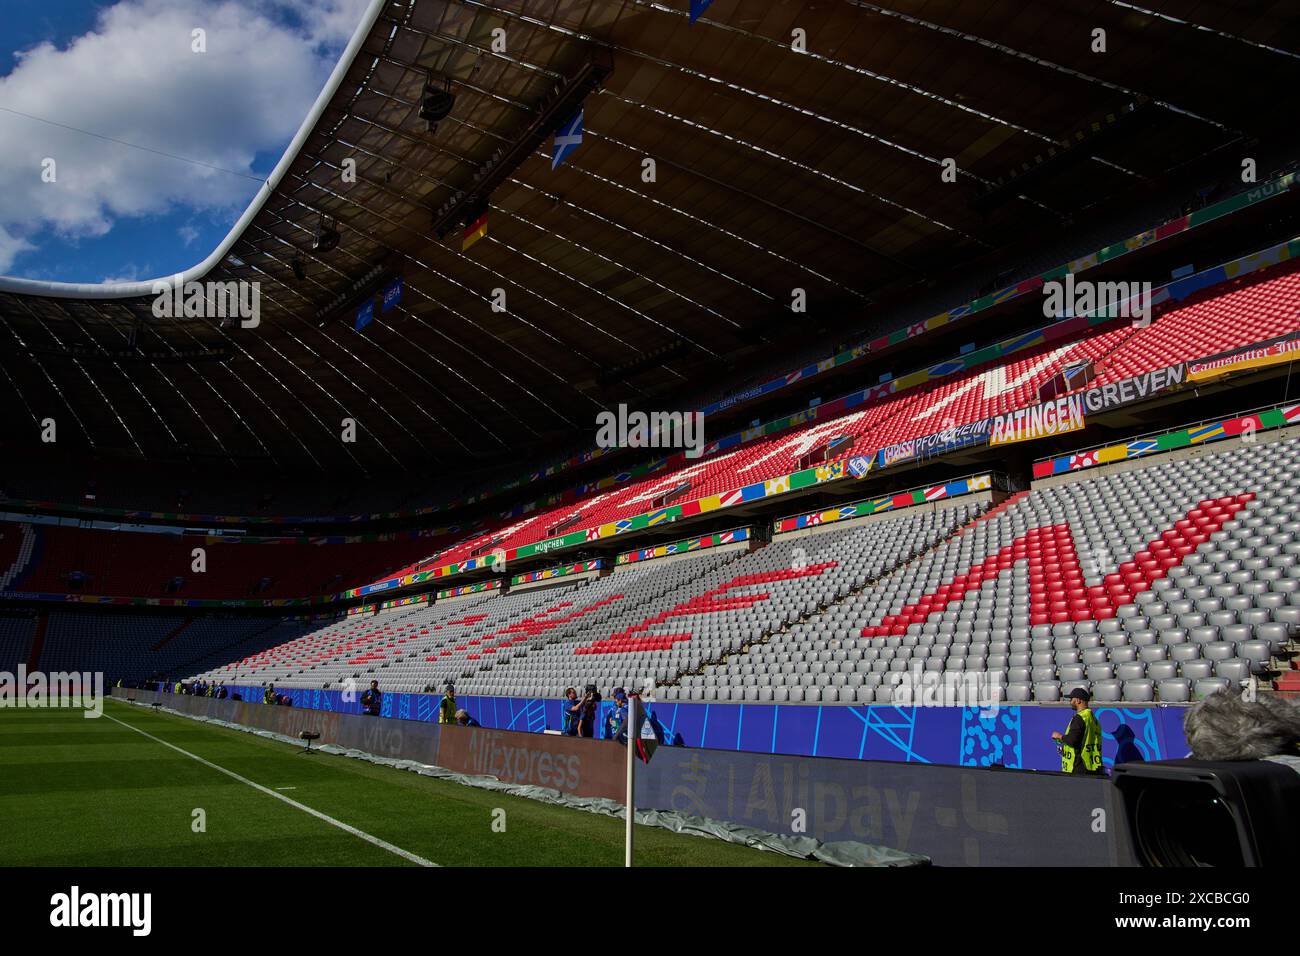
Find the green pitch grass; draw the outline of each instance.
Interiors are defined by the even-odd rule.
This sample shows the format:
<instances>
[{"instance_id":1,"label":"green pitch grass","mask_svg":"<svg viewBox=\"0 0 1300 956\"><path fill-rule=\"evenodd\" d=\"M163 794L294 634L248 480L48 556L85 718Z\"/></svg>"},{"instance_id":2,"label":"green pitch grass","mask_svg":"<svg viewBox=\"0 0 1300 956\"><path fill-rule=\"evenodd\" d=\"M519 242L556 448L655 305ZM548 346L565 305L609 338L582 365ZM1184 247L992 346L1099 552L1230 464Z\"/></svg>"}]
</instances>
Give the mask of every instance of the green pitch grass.
<instances>
[{"instance_id":1,"label":"green pitch grass","mask_svg":"<svg viewBox=\"0 0 1300 956\"><path fill-rule=\"evenodd\" d=\"M305 754L293 746L109 700L103 717L87 720L79 710L0 710L0 865L17 866L365 866L418 865L408 859L165 746L164 741L409 854L443 866L621 866L624 826L621 820L458 785L360 761L321 753ZM763 866L818 865L740 846L641 826L636 828L636 863L651 866ZM505 810L505 832L492 831L495 809ZM207 832L193 832L196 809L204 811ZM159 738L153 741L110 717Z\"/></svg>"}]
</instances>

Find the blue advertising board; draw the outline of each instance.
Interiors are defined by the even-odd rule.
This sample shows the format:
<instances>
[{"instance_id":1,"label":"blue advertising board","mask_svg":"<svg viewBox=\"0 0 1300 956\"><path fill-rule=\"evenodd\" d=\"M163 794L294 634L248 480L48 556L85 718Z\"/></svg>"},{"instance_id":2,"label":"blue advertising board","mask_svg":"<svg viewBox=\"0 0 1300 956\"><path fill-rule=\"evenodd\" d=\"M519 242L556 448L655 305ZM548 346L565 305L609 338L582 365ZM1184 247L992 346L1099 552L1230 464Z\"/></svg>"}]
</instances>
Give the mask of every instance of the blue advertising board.
<instances>
[{"instance_id":1,"label":"blue advertising board","mask_svg":"<svg viewBox=\"0 0 1300 956\"><path fill-rule=\"evenodd\" d=\"M670 745L763 753L1058 771L1061 763L1051 733L1066 730L1071 713L1065 706L1003 706L990 713L973 707L899 707L888 705L814 705L755 703L658 702L648 705ZM1172 704L1140 707L1097 707L1093 709L1103 727L1103 758L1110 767L1116 750L1115 731L1124 724L1132 731L1135 744L1145 760L1187 757L1188 748L1182 727L1185 708ZM562 700L547 698L457 696L457 703L485 727L537 733L562 727ZM417 720L437 720L438 694L386 693L381 716ZM342 700L343 690L283 689L297 707L359 714L359 702ZM261 687L231 687L246 700L262 700ZM602 726L609 703L603 703L598 726Z\"/></svg>"}]
</instances>

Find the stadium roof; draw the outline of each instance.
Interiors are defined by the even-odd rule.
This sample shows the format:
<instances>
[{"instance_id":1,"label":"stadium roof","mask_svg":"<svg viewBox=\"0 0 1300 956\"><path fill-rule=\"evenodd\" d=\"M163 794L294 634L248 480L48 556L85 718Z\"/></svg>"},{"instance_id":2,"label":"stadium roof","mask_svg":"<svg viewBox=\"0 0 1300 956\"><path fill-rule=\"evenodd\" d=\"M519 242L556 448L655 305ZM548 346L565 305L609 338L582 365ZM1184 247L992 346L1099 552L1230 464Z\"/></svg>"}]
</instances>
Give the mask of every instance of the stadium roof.
<instances>
[{"instance_id":1,"label":"stadium roof","mask_svg":"<svg viewBox=\"0 0 1300 956\"><path fill-rule=\"evenodd\" d=\"M687 0L560 0L540 7L459 0L375 0L285 156L225 240L183 279L260 282L260 323L255 329L210 317L155 317L153 283L90 285L0 279L0 388L13 409L3 433L30 443L47 415L60 421L60 439L151 461L224 459L351 474L451 464L581 436L599 410L623 400L649 410L680 402L756 346L858 325L872 301L1044 229L1056 231L1098 199L1161 176L1188 158L1220 152L1231 167L1280 121L1263 90L1286 90L1298 64L1296 20L1197 2L1068 4L716 0L692 23ZM552 169L552 135L583 104L582 144ZM401 300L358 333L353 326L359 308L401 277ZM432 130L419 115L426 88L450 90L456 105ZM487 202L487 236L462 252L462 229L482 212ZM341 234L337 249L312 251L324 216ZM357 420L357 442L341 441L343 418ZM795 289L806 291L808 315L792 313ZM956 182L942 180L946 158L956 160ZM1101 28L1107 52L1093 52Z\"/></svg>"}]
</instances>

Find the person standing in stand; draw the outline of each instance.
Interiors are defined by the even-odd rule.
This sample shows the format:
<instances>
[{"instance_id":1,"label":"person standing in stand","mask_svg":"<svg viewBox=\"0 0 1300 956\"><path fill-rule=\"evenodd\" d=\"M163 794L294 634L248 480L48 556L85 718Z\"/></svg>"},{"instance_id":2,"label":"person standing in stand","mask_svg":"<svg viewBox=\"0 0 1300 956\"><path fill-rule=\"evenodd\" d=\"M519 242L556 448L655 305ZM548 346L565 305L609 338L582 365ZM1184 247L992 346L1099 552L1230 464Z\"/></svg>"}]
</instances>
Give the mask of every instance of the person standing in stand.
<instances>
[{"instance_id":1,"label":"person standing in stand","mask_svg":"<svg viewBox=\"0 0 1300 956\"><path fill-rule=\"evenodd\" d=\"M452 724L456 722L455 716L458 709L456 704L456 700L454 690L454 685L449 683L439 705L439 724Z\"/></svg>"},{"instance_id":2,"label":"person standing in stand","mask_svg":"<svg viewBox=\"0 0 1300 956\"><path fill-rule=\"evenodd\" d=\"M377 680L372 680L369 687L361 696L362 713L369 716L380 716L382 700L382 693L378 688Z\"/></svg>"}]
</instances>

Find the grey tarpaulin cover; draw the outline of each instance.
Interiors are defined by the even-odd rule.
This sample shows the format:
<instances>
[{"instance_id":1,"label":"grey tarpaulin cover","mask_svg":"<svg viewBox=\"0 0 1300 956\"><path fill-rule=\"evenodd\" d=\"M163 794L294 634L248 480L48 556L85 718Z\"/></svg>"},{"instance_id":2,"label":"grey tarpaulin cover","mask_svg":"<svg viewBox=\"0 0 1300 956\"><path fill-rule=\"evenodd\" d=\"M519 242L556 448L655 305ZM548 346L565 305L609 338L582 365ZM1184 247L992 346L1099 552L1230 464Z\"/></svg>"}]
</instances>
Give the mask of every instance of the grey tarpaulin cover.
<instances>
[{"instance_id":1,"label":"grey tarpaulin cover","mask_svg":"<svg viewBox=\"0 0 1300 956\"><path fill-rule=\"evenodd\" d=\"M926 856L853 841L823 842L808 836L783 835L731 823L694 816L677 811L638 810L635 817L636 823L696 836L708 837L802 859L816 860L835 866L910 866L927 865L931 862ZM468 775L411 760L387 758L352 749L327 744L317 748L319 752L347 757L450 781L459 784L619 818L625 815L625 805L607 798L571 796L547 787L510 784L488 775ZM165 707L159 707L167 713L297 746L301 741L291 737L218 719L187 714ZM141 708L150 705L130 701Z\"/></svg>"}]
</instances>

